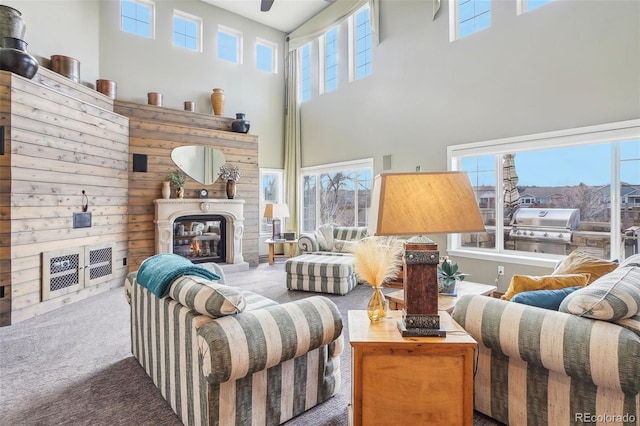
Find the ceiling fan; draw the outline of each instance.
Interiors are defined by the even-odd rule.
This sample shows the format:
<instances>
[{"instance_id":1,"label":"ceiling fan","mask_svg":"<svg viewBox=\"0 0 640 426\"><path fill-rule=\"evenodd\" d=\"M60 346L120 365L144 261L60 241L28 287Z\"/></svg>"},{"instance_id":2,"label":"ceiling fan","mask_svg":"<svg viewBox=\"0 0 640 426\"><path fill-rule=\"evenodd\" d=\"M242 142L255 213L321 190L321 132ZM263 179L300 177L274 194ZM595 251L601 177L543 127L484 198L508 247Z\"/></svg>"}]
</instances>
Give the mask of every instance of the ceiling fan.
<instances>
[{"instance_id":1,"label":"ceiling fan","mask_svg":"<svg viewBox=\"0 0 640 426\"><path fill-rule=\"evenodd\" d=\"M263 12L266 12L270 10L274 2L274 0L261 0L261 9L259 9Z\"/></svg>"},{"instance_id":2,"label":"ceiling fan","mask_svg":"<svg viewBox=\"0 0 640 426\"><path fill-rule=\"evenodd\" d=\"M260 10L263 12L268 12L271 8L274 2L274 0L261 0L261 6ZM326 2L331 3L335 1L336 0L325 0Z\"/></svg>"}]
</instances>

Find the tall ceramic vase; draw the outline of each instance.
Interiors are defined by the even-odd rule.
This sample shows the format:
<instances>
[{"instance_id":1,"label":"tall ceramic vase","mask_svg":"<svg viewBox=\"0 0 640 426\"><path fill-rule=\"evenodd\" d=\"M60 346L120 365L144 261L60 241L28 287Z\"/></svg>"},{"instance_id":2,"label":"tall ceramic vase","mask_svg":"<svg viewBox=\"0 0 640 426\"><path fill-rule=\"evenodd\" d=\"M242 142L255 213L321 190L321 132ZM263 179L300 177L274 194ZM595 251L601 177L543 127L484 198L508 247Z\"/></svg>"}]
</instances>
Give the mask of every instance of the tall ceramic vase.
<instances>
[{"instance_id":1,"label":"tall ceramic vase","mask_svg":"<svg viewBox=\"0 0 640 426\"><path fill-rule=\"evenodd\" d=\"M368 316L371 322L383 321L386 316L386 301L383 293L380 287L373 287L373 293L368 303L367 310Z\"/></svg>"},{"instance_id":2,"label":"tall ceramic vase","mask_svg":"<svg viewBox=\"0 0 640 426\"><path fill-rule=\"evenodd\" d=\"M226 192L228 199L234 199L236 191L236 182L232 180L227 180L226 185Z\"/></svg>"},{"instance_id":3,"label":"tall ceramic vase","mask_svg":"<svg viewBox=\"0 0 640 426\"><path fill-rule=\"evenodd\" d=\"M169 199L170 197L171 192L170 183L169 181L164 181L166 182L162 182L162 191L161 189L162 197L165 199Z\"/></svg>"},{"instance_id":4,"label":"tall ceramic vase","mask_svg":"<svg viewBox=\"0 0 640 426\"><path fill-rule=\"evenodd\" d=\"M219 116L223 116L225 98L224 94L224 90L220 88L214 88L211 95L211 99L213 110L214 115Z\"/></svg>"}]
</instances>

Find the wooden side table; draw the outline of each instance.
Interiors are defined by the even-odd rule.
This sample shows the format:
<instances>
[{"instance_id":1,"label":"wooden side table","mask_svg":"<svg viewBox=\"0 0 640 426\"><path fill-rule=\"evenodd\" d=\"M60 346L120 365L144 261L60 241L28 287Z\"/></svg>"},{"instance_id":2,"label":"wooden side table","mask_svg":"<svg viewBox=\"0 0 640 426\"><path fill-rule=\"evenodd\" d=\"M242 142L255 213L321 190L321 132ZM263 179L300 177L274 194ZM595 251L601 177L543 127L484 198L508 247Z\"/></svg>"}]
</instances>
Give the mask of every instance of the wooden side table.
<instances>
[{"instance_id":1,"label":"wooden side table","mask_svg":"<svg viewBox=\"0 0 640 426\"><path fill-rule=\"evenodd\" d=\"M350 342L352 348L352 425L358 426L406 424L419 425L473 425L473 386L474 354L477 344L446 312L439 312L441 328L447 331L447 337L413 337L403 338L397 328L397 321L401 319L401 311L390 311L386 320L374 323L369 321L366 311L348 311L348 318Z\"/></svg>"},{"instance_id":2,"label":"wooden side table","mask_svg":"<svg viewBox=\"0 0 640 426\"><path fill-rule=\"evenodd\" d=\"M293 240L278 240L268 239L264 242L268 245L268 252L269 256L268 259L269 265L273 265L275 257L293 257L295 253L295 249L298 241L297 239ZM275 255L275 244L289 244L289 255Z\"/></svg>"},{"instance_id":3,"label":"wooden side table","mask_svg":"<svg viewBox=\"0 0 640 426\"><path fill-rule=\"evenodd\" d=\"M491 295L497 288L496 286L466 281L457 281L456 286L457 296L445 295L438 295L438 309L442 311L452 312L456 302L460 296L468 294L485 295ZM386 294L386 297L389 301L389 309L394 310L402 310L404 307L404 290L399 290Z\"/></svg>"}]
</instances>

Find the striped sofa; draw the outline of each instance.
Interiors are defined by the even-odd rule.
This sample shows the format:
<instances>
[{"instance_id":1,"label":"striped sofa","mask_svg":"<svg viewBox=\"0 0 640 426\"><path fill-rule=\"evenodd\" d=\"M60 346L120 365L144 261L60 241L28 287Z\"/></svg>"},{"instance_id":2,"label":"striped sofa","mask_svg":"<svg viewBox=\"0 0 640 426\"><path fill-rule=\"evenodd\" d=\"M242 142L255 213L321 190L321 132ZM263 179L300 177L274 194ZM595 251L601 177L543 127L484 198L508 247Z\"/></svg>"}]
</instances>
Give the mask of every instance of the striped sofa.
<instances>
[{"instance_id":1,"label":"striped sofa","mask_svg":"<svg viewBox=\"0 0 640 426\"><path fill-rule=\"evenodd\" d=\"M131 306L131 336L132 352L184 425L278 425L333 396L340 387L340 355L343 349L342 320L335 304L326 297L316 296L293 302L280 304L251 292L236 290L243 298L219 303L211 294L211 289L194 279L177 279L172 285L168 296L159 298L135 281L135 273L129 276L125 287ZM209 311L240 311L240 313L215 317ZM219 289L229 287L216 284Z\"/></svg>"},{"instance_id":2,"label":"striped sofa","mask_svg":"<svg viewBox=\"0 0 640 426\"><path fill-rule=\"evenodd\" d=\"M350 291L358 284L353 264L354 260L350 253L350 248L360 240L368 236L366 227L358 227L338 226L334 224L324 224L314 233L302 234L297 241L301 255L290 259L285 262L286 284L288 289L344 295Z\"/></svg>"},{"instance_id":3,"label":"striped sofa","mask_svg":"<svg viewBox=\"0 0 640 426\"><path fill-rule=\"evenodd\" d=\"M479 342L479 349L474 394L475 409L503 423L511 425L640 425L640 339L639 334L640 316L613 323L482 296L467 295L460 298L454 309L453 318Z\"/></svg>"}]
</instances>

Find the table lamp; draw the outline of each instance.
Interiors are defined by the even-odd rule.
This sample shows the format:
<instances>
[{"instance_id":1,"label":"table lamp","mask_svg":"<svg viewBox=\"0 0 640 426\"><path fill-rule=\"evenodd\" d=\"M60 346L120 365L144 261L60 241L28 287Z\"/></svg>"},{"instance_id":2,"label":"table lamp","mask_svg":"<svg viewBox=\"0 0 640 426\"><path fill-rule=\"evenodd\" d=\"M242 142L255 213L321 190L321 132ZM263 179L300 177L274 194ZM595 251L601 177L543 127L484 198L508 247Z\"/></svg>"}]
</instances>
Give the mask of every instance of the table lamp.
<instances>
[{"instance_id":1,"label":"table lamp","mask_svg":"<svg viewBox=\"0 0 640 426\"><path fill-rule=\"evenodd\" d=\"M287 204L281 203L283 204L267 204L265 208L264 215L265 218L272 219L272 239L281 239L281 219L286 218L290 216L289 211Z\"/></svg>"},{"instance_id":2,"label":"table lamp","mask_svg":"<svg viewBox=\"0 0 640 426\"><path fill-rule=\"evenodd\" d=\"M397 236L410 235L415 237L406 240L403 260L404 272L403 282L404 294L404 306L402 318L398 323L398 327L404 337L415 336L446 336L446 332L440 329L440 322L438 312L438 285L437 268L439 261L437 243L422 235L426 234L484 232L485 228L469 178L465 172L411 172L409 173L382 173L375 178L369 221L369 235L393 235Z\"/></svg>"}]
</instances>

